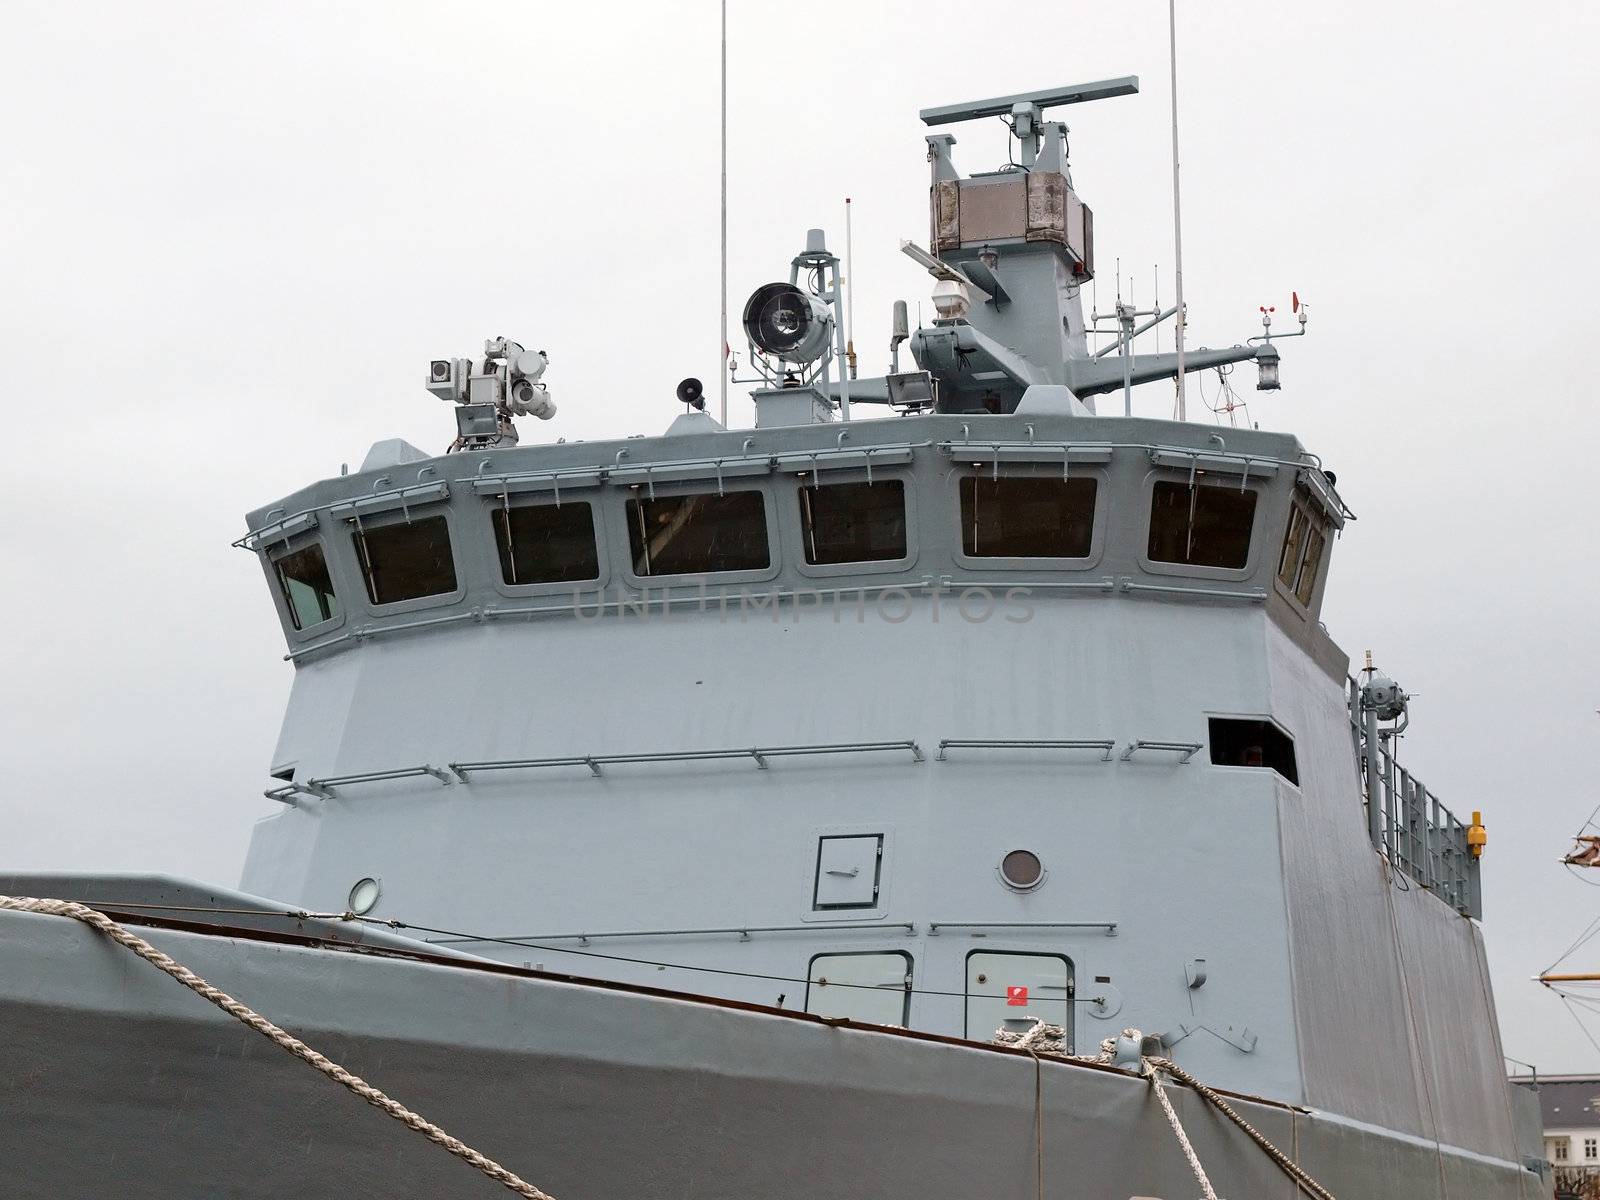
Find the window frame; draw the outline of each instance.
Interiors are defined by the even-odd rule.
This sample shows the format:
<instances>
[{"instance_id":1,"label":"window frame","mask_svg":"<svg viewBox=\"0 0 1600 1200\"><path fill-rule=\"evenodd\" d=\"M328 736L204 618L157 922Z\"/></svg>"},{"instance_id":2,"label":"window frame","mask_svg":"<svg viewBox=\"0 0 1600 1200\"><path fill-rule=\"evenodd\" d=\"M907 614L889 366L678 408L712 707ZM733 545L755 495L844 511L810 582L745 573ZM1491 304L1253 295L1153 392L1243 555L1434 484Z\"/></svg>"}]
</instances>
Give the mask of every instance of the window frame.
<instances>
[{"instance_id":1,"label":"window frame","mask_svg":"<svg viewBox=\"0 0 1600 1200\"><path fill-rule=\"evenodd\" d=\"M346 517L340 520L350 553L356 582L359 586L359 598L365 612L375 617L388 617L411 612L448 606L459 602L466 594L472 561L467 555L469 546L462 541L459 516L447 502L437 501L403 510L397 509L362 518ZM366 571L353 541L356 533L398 525L410 524L436 517L444 518L449 543L456 584L454 591L407 599L379 605L371 600Z\"/></svg>"},{"instance_id":2,"label":"window frame","mask_svg":"<svg viewBox=\"0 0 1600 1200\"><path fill-rule=\"evenodd\" d=\"M1216 486L1254 492L1256 497L1245 566L1238 568L1217 567L1154 560L1149 557L1149 546L1154 514L1154 492L1157 483L1177 483L1186 486L1190 481L1190 471L1163 467L1148 472L1140 489L1142 512L1138 525L1137 561L1144 572L1153 575L1217 581L1247 581L1260 569L1262 535L1268 512L1272 511L1270 479L1263 475L1244 476L1238 473L1200 469L1193 473L1195 485ZM1274 579L1276 575L1276 559L1274 559Z\"/></svg>"},{"instance_id":3,"label":"window frame","mask_svg":"<svg viewBox=\"0 0 1600 1200\"><path fill-rule=\"evenodd\" d=\"M970 556L965 553L961 499L962 479L995 475L994 464L960 467L949 472L949 528L952 533L951 554L954 562L965 569L977 572L1016 571L1089 571L1098 567L1105 552L1107 511L1109 506L1106 501L1112 490L1108 473L1102 466L1073 463L1068 472L1068 479L1092 478L1096 484L1094 510L1091 521L1089 554L1084 557L1018 556ZM1000 465L999 477L1062 479L1062 468L1059 462L1008 462Z\"/></svg>"},{"instance_id":4,"label":"window frame","mask_svg":"<svg viewBox=\"0 0 1600 1200\"><path fill-rule=\"evenodd\" d=\"M497 522L505 502L500 492L484 494L484 522L487 527L487 568L496 590L507 597L523 598L546 595L571 596L592 596L607 588L613 573L613 548L607 524L604 497L593 487L586 489L562 489L560 505L580 503L588 505L591 510L599 575L591 579L546 583L505 583L499 555ZM509 495L509 507L555 507L557 502L553 491L521 492L511 491Z\"/></svg>"},{"instance_id":5,"label":"window frame","mask_svg":"<svg viewBox=\"0 0 1600 1200\"><path fill-rule=\"evenodd\" d=\"M812 954L808 960L806 970L806 988L802 1002L802 1011L819 1019L832 1020L844 1019L861 1024L878 1024L852 1017L842 1018L825 1017L811 1012L809 1004L813 983L814 968L817 961L823 958L874 957L900 956L904 961L906 985L903 990L902 1018L898 1025L905 1028L910 1028L911 1003L915 987L915 958L908 949L876 950L820 950Z\"/></svg>"},{"instance_id":6,"label":"window frame","mask_svg":"<svg viewBox=\"0 0 1600 1200\"><path fill-rule=\"evenodd\" d=\"M359 601L365 603L366 591L360 579L346 580L341 569L342 563L330 542L314 529L262 546L262 565L285 636L293 642L306 643L320 640L345 625L350 611L350 597L357 594ZM296 627L289 601L281 582L276 565L278 559L298 552L313 544L320 546L340 609L333 618L302 628Z\"/></svg>"},{"instance_id":7,"label":"window frame","mask_svg":"<svg viewBox=\"0 0 1600 1200\"><path fill-rule=\"evenodd\" d=\"M611 530L620 564L620 576L629 586L642 592L677 587L692 587L704 580L709 587L768 581L777 577L786 563L785 544L781 536L776 511L779 496L768 480L731 476L720 490L725 493L754 491L762 496L768 543L769 561L767 568L732 571L637 575L633 571L632 548L629 524L629 501L636 499L660 499L718 493L717 480L713 477L656 483L653 489L646 483L619 484L617 502L605 504L607 525L616 524Z\"/></svg>"},{"instance_id":8,"label":"window frame","mask_svg":"<svg viewBox=\"0 0 1600 1200\"><path fill-rule=\"evenodd\" d=\"M1334 539L1335 526L1323 516L1319 516L1317 505L1308 502L1299 488L1290 497L1290 510L1283 523L1283 536L1279 543L1279 559L1273 570L1273 587L1276 593L1292 604L1297 611L1311 616L1318 610L1328 575L1327 567ZM1306 527L1290 583L1285 584L1278 571L1296 510L1304 516ZM1297 589L1315 531L1321 533L1322 543L1316 578L1310 598L1306 601L1300 600Z\"/></svg>"},{"instance_id":9,"label":"window frame","mask_svg":"<svg viewBox=\"0 0 1600 1200\"><path fill-rule=\"evenodd\" d=\"M906 555L900 558L842 563L808 563L805 553L805 529L801 507L801 492L805 487L859 484L868 483L868 472L863 468L823 470L815 474L810 470L783 472L785 484L774 489L773 496L785 507L779 523L799 552L795 559L784 563L802 575L813 578L856 577L903 573L915 567L920 553L915 474L901 467L874 467L871 472L871 483L899 482L904 496L906 528Z\"/></svg>"}]
</instances>

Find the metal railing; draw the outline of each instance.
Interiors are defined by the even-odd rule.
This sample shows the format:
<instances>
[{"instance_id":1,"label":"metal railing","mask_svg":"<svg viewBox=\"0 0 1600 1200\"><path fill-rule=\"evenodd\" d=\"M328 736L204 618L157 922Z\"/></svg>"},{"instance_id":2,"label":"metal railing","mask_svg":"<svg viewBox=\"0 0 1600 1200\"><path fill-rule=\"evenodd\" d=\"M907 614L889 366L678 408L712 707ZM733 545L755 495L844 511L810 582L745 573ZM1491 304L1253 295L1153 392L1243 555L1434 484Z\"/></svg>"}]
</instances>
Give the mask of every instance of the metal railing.
<instances>
[{"instance_id":1,"label":"metal railing","mask_svg":"<svg viewBox=\"0 0 1600 1200\"><path fill-rule=\"evenodd\" d=\"M561 767L584 767L595 777L603 777L605 766L635 764L685 763L744 759L762 770L769 769L768 759L828 755L865 754L896 751L908 753L915 764L926 760L922 749L914 739L902 740L653 752L648 753L576 755L530 759L512 759L450 762L447 769L428 764L287 782L263 793L267 798L292 806L297 795L325 801L336 798L339 787L420 777L431 777L444 786L469 783L473 774Z\"/></svg>"},{"instance_id":2,"label":"metal railing","mask_svg":"<svg viewBox=\"0 0 1600 1200\"><path fill-rule=\"evenodd\" d=\"M1375 847L1396 869L1464 915L1482 919L1479 859L1473 854L1468 835L1470 825L1459 820L1433 793L1398 762L1392 750L1393 737L1379 727L1376 714L1361 707L1361 685L1353 678L1349 680L1349 707L1353 740L1370 837Z\"/></svg>"}]
</instances>

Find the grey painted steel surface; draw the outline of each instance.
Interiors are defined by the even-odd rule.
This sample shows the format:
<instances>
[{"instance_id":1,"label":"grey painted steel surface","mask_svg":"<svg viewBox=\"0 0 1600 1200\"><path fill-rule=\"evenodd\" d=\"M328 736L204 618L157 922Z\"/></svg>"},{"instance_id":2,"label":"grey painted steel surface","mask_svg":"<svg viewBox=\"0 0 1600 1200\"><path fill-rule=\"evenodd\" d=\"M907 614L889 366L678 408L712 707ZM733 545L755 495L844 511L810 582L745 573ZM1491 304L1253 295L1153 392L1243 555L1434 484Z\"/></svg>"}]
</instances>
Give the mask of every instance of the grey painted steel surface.
<instances>
[{"instance_id":1,"label":"grey painted steel surface","mask_svg":"<svg viewBox=\"0 0 1600 1200\"><path fill-rule=\"evenodd\" d=\"M1036 1062L1025 1055L693 1001L347 953L151 929L149 939L405 1102L563 1199L683 1195L729 1200L1034 1194L1036 1069L1041 1092L1046 1187L1052 1194L1189 1196L1195 1184L1145 1082L1110 1070ZM0 1017L7 1031L9 1076L0 1142L9 1196L264 1197L370 1194L489 1196L494 1186L82 926L64 919L4 913L0 933L12 970L0 975ZM1291 1110L1243 1102L1241 1112L1342 1197L1395 1200L1441 1195L1533 1200L1538 1179L1515 1164ZM1222 1195L1291 1198L1295 1190L1270 1161L1191 1093L1171 1089L1182 1119Z\"/></svg>"}]
</instances>

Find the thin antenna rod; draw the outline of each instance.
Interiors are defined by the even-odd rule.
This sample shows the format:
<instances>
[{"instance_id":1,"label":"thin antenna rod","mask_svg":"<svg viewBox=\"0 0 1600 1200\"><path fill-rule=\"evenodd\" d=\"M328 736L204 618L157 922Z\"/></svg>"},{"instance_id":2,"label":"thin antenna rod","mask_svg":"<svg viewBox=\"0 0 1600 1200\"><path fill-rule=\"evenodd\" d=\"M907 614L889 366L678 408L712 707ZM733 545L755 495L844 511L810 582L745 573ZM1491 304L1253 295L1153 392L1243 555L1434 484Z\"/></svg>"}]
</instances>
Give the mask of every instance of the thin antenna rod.
<instances>
[{"instance_id":1,"label":"thin antenna rod","mask_svg":"<svg viewBox=\"0 0 1600 1200\"><path fill-rule=\"evenodd\" d=\"M727 366L730 349L728 341L728 186L727 163L727 0L722 0L721 7L720 115L721 123L720 158L720 330L719 349L720 421L726 427L728 420L728 373Z\"/></svg>"},{"instance_id":2,"label":"thin antenna rod","mask_svg":"<svg viewBox=\"0 0 1600 1200\"><path fill-rule=\"evenodd\" d=\"M1176 325L1177 401L1177 415L1179 420L1186 420L1185 357L1185 335L1186 315L1183 286L1180 189L1179 184L1179 150L1175 0L1169 0L1169 33L1171 90L1173 205L1175 254Z\"/></svg>"},{"instance_id":3,"label":"thin antenna rod","mask_svg":"<svg viewBox=\"0 0 1600 1200\"><path fill-rule=\"evenodd\" d=\"M852 381L857 378L857 360L853 344L853 317L854 313L853 292L853 250L852 227L852 203L850 197L845 197L846 248L845 277L845 309L847 329L846 355L849 377Z\"/></svg>"}]
</instances>

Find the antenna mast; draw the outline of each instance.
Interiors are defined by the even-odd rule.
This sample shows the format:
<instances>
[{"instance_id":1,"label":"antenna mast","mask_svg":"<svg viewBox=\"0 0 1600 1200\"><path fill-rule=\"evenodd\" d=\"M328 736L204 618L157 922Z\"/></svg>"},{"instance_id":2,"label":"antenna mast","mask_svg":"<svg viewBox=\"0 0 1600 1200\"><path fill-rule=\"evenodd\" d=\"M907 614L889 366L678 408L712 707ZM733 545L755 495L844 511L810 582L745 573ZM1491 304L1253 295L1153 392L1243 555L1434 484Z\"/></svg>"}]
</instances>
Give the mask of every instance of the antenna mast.
<instances>
[{"instance_id":1,"label":"antenna mast","mask_svg":"<svg viewBox=\"0 0 1600 1200\"><path fill-rule=\"evenodd\" d=\"M720 158L720 314L719 367L720 422L726 427L728 420L728 373L727 366L730 350L728 338L728 233L727 126L727 0L722 0L721 7L720 117L721 123Z\"/></svg>"},{"instance_id":2,"label":"antenna mast","mask_svg":"<svg viewBox=\"0 0 1600 1200\"><path fill-rule=\"evenodd\" d=\"M852 216L851 197L845 197L846 246L845 269L845 301L844 306L846 325L846 355L849 379L857 378L857 361L853 343L853 261Z\"/></svg>"},{"instance_id":3,"label":"antenna mast","mask_svg":"<svg viewBox=\"0 0 1600 1200\"><path fill-rule=\"evenodd\" d=\"M1175 0L1169 0L1169 25L1173 199L1175 254L1176 322L1177 416L1179 420L1186 420L1185 363L1185 337L1186 315L1183 286L1180 189L1179 184L1179 160Z\"/></svg>"}]
</instances>

